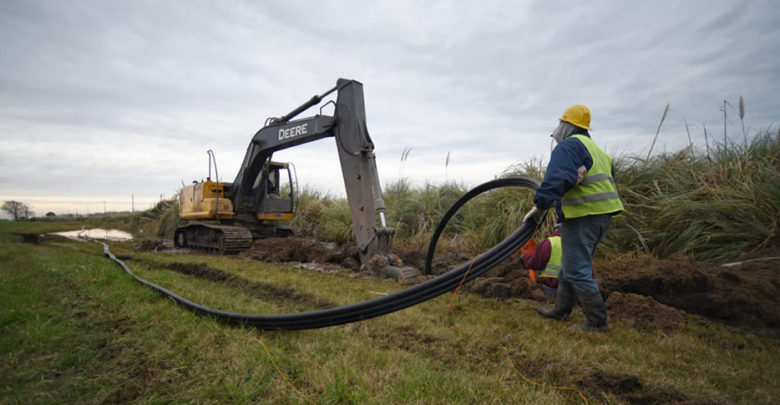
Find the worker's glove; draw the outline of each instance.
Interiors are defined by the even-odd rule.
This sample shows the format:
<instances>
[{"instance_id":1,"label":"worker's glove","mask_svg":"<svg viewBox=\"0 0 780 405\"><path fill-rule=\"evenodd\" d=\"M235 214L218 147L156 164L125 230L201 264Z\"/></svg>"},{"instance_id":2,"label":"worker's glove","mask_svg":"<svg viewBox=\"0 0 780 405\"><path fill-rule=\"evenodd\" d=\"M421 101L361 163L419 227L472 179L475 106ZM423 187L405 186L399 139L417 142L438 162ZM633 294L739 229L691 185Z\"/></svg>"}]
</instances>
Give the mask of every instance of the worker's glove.
<instances>
[{"instance_id":1,"label":"worker's glove","mask_svg":"<svg viewBox=\"0 0 780 405\"><path fill-rule=\"evenodd\" d=\"M542 210L535 206L534 206L531 211L528 212L523 219L523 223L527 222L529 220L533 220L538 225L543 215L545 214L546 210Z\"/></svg>"},{"instance_id":2,"label":"worker's glove","mask_svg":"<svg viewBox=\"0 0 780 405\"><path fill-rule=\"evenodd\" d=\"M577 169L578 173L578 179L576 184L578 185L584 180L584 176L587 171L586 167L583 165Z\"/></svg>"}]
</instances>

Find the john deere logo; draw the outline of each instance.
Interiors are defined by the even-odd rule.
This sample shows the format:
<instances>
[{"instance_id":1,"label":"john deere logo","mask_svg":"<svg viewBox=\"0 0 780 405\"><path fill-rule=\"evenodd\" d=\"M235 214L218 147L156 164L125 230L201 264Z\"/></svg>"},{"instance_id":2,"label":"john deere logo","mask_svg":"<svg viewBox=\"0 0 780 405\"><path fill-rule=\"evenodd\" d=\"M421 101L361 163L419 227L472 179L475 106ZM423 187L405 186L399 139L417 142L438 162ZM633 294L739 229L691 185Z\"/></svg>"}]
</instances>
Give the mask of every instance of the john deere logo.
<instances>
[{"instance_id":1,"label":"john deere logo","mask_svg":"<svg viewBox=\"0 0 780 405\"><path fill-rule=\"evenodd\" d=\"M308 123L298 125L290 128L280 129L278 133L278 140L290 139L308 133L307 129Z\"/></svg>"}]
</instances>

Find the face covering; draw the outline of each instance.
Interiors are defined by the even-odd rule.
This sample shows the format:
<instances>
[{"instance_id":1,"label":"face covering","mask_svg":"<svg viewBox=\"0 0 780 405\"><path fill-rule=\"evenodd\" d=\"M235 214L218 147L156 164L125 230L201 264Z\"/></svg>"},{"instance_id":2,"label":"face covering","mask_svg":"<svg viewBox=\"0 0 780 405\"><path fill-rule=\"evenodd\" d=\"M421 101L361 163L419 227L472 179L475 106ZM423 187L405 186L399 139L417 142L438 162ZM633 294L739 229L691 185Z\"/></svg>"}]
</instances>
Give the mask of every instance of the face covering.
<instances>
[{"instance_id":1,"label":"face covering","mask_svg":"<svg viewBox=\"0 0 780 405\"><path fill-rule=\"evenodd\" d=\"M560 121L558 125L551 135L551 137L555 140L556 144L561 142L575 132L576 128L575 126L569 123L564 121Z\"/></svg>"},{"instance_id":2,"label":"face covering","mask_svg":"<svg viewBox=\"0 0 780 405\"><path fill-rule=\"evenodd\" d=\"M565 125L565 121L560 121L558 126L556 128L551 135L551 137L555 140L556 144L560 143L564 138L564 134L563 133Z\"/></svg>"}]
</instances>

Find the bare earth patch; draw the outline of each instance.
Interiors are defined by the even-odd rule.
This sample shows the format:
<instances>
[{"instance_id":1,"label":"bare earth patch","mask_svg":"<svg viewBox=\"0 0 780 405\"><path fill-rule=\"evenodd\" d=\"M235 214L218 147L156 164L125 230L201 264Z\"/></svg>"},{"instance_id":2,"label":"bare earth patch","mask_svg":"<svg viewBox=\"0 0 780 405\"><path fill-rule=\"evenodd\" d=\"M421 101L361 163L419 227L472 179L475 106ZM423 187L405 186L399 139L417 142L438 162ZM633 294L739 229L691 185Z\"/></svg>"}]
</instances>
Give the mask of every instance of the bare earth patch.
<instances>
[{"instance_id":1,"label":"bare earth patch","mask_svg":"<svg viewBox=\"0 0 780 405\"><path fill-rule=\"evenodd\" d=\"M609 314L616 318L623 318L632 322L634 327L639 330L647 330L659 327L667 331L674 329L685 320L685 312L657 302L651 297L630 293L623 293L615 291L611 294L606 302L607 307Z\"/></svg>"}]
</instances>

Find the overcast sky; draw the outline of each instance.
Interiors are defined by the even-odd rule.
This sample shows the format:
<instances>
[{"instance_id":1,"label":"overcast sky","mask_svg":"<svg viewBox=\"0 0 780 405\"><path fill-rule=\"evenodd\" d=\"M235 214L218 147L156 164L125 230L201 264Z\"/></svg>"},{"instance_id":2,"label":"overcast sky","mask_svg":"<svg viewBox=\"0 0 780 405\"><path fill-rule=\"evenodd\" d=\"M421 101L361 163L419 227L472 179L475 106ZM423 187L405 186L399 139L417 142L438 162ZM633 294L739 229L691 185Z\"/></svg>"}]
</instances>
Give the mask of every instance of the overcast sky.
<instances>
[{"instance_id":1,"label":"overcast sky","mask_svg":"<svg viewBox=\"0 0 780 405\"><path fill-rule=\"evenodd\" d=\"M751 132L778 127L780 101L780 2L776 1L468 1L65 1L0 0L0 199L27 202L38 215L123 210L147 208L162 196L169 197L183 184L208 175L207 149L215 151L221 180L232 182L252 136L269 116L279 116L335 85L339 77L355 79L364 84L368 128L376 148L380 179L386 184L404 176L417 184L455 180L471 187L493 178L513 164L549 157L551 133L564 109L575 102L590 106L594 139L612 154L646 155L667 102L671 108L653 153L678 150L688 143L683 119L689 123L695 145L704 148L703 124L723 142L723 100L738 108L740 94L746 102L745 124ZM344 194L334 140L327 139L275 154L275 160L294 162L300 183L334 195ZM728 133L739 142L742 138L738 110L729 107ZM405 147L411 150L403 166L400 158Z\"/></svg>"}]
</instances>

